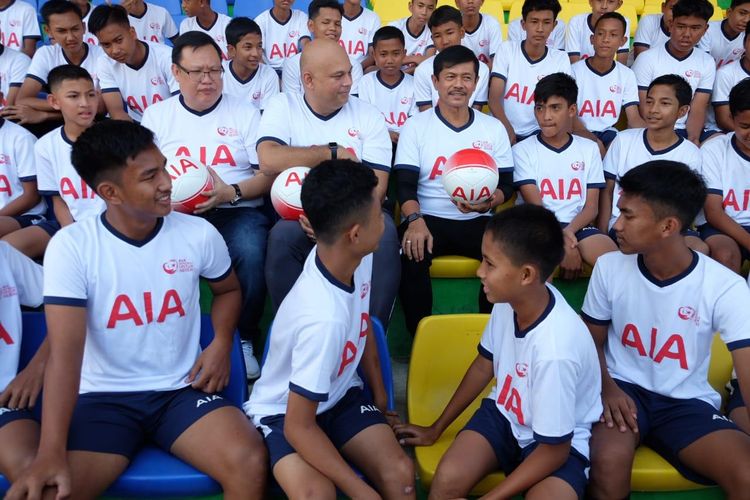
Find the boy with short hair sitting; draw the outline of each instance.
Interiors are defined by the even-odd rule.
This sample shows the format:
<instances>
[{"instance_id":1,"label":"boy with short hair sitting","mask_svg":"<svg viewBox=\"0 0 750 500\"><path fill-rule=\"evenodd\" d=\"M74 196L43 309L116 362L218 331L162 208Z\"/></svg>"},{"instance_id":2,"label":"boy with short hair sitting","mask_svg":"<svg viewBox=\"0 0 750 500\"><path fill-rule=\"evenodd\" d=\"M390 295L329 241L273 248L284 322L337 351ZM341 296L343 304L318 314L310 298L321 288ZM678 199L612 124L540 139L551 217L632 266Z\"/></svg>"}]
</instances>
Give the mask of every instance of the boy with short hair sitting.
<instances>
[{"instance_id":1,"label":"boy with short hair sitting","mask_svg":"<svg viewBox=\"0 0 750 500\"><path fill-rule=\"evenodd\" d=\"M134 28L138 38L144 41L164 44L168 41L173 41L178 35L178 29L171 15L163 6L141 0L128 0L121 3L127 11L130 25Z\"/></svg>"},{"instance_id":2,"label":"boy with short hair sitting","mask_svg":"<svg viewBox=\"0 0 750 500\"><path fill-rule=\"evenodd\" d=\"M412 74L418 65L428 57L435 54L435 49L432 43L431 34L427 24L429 19L436 8L437 0L408 0L408 8L411 14L409 17L403 18L388 24L394 26L402 31L405 37L406 56L404 62L406 73ZM404 0L393 0L396 1L406 1Z\"/></svg>"},{"instance_id":3,"label":"boy with short hair sitting","mask_svg":"<svg viewBox=\"0 0 750 500\"><path fill-rule=\"evenodd\" d=\"M717 71L711 99L714 113L716 128L726 132L730 132L735 129L733 118L729 108L729 94L733 87L743 80L750 76L750 28L749 24L745 31L743 42L745 51L741 58L719 68Z\"/></svg>"},{"instance_id":4,"label":"boy with short hair sitting","mask_svg":"<svg viewBox=\"0 0 750 500\"><path fill-rule=\"evenodd\" d=\"M662 13L658 14L643 15L639 20L637 29L634 37L633 46L634 57L638 58L638 55L652 47L662 46L669 41L670 33L669 29L672 21L672 7L678 0L665 0L661 5L661 9Z\"/></svg>"},{"instance_id":5,"label":"boy with short hair sitting","mask_svg":"<svg viewBox=\"0 0 750 500\"><path fill-rule=\"evenodd\" d=\"M490 70L495 55L503 39L501 26L497 19L491 15L482 14L480 10L485 0L456 0L456 6L461 12L464 34L462 44L473 50L479 60L488 66ZM495 15L503 15L503 12L496 12Z\"/></svg>"},{"instance_id":6,"label":"boy with short hair sitting","mask_svg":"<svg viewBox=\"0 0 750 500\"><path fill-rule=\"evenodd\" d=\"M183 10L188 17L182 20L179 27L179 34L181 35L190 31L200 31L209 35L217 44L222 49L222 60L228 60L227 46L225 34L226 28L231 20L230 16L216 12L212 10L210 0L182 0L182 6Z\"/></svg>"},{"instance_id":7,"label":"boy with short hair sitting","mask_svg":"<svg viewBox=\"0 0 750 500\"><path fill-rule=\"evenodd\" d=\"M266 41L263 45L264 60L280 77L283 64L287 58L299 53L303 46L310 41L311 36L308 30L308 16L306 12L293 8L294 0L273 0L273 7L260 13L254 20L259 26L262 32L262 38Z\"/></svg>"},{"instance_id":8,"label":"boy with short hair sitting","mask_svg":"<svg viewBox=\"0 0 750 500\"><path fill-rule=\"evenodd\" d=\"M602 15L615 12L622 4L623 0L588 0L592 12L588 14L579 14L570 19L567 25L565 49L569 56L571 64L593 56L595 52L592 38L596 33L595 29L598 21ZM617 38L618 45L616 49L616 60L622 64L627 63L630 48L629 41L629 23L626 19L625 39Z\"/></svg>"},{"instance_id":9,"label":"boy with short hair sitting","mask_svg":"<svg viewBox=\"0 0 750 500\"><path fill-rule=\"evenodd\" d=\"M709 53L714 60L717 68L739 59L745 51L743 36L750 20L750 0L732 0L723 20L710 21L706 32L699 43L699 47Z\"/></svg>"}]
</instances>

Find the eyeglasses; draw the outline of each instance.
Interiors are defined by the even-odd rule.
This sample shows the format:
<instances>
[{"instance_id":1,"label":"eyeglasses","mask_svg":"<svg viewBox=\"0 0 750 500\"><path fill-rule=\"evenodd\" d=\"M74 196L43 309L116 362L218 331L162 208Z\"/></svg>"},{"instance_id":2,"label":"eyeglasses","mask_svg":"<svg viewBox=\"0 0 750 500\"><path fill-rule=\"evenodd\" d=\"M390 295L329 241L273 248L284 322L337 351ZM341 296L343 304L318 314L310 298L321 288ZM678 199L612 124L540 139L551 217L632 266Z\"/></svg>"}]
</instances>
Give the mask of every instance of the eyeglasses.
<instances>
[{"instance_id":1,"label":"eyeglasses","mask_svg":"<svg viewBox=\"0 0 750 500\"><path fill-rule=\"evenodd\" d=\"M215 81L222 77L224 72L224 68L215 69L211 69L207 71L201 70L188 70L181 66L182 65L177 64L176 66L185 73L187 74L189 79L193 82L198 83L202 81L204 76L208 76L209 80Z\"/></svg>"}]
</instances>

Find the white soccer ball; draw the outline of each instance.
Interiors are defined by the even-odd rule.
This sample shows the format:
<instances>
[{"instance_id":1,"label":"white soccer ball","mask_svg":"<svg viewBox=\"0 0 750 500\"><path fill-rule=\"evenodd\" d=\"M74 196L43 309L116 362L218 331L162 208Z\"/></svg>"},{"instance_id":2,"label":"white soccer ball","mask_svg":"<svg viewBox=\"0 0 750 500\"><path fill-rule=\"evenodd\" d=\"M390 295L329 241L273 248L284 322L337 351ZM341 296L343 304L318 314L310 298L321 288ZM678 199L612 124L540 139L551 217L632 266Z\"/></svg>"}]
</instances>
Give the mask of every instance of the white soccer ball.
<instances>
[{"instance_id":1,"label":"white soccer ball","mask_svg":"<svg viewBox=\"0 0 750 500\"><path fill-rule=\"evenodd\" d=\"M499 175L495 161L488 153L478 149L463 149L455 153L448 158L443 168L442 179L443 186L451 199L456 202L464 202L470 204L479 204L490 198L497 188Z\"/></svg>"},{"instance_id":2,"label":"white soccer ball","mask_svg":"<svg viewBox=\"0 0 750 500\"><path fill-rule=\"evenodd\" d=\"M301 192L302 184L310 168L302 166L297 166L285 170L277 176L272 185L270 194L273 207L282 218L286 220L298 220L303 213L301 198Z\"/></svg>"},{"instance_id":3,"label":"white soccer ball","mask_svg":"<svg viewBox=\"0 0 750 500\"><path fill-rule=\"evenodd\" d=\"M209 198L201 193L214 188L213 179L207 167L201 161L185 156L177 156L168 159L166 168L172 180L172 187L171 200L173 209L180 212L192 214L198 204L205 202Z\"/></svg>"}]
</instances>

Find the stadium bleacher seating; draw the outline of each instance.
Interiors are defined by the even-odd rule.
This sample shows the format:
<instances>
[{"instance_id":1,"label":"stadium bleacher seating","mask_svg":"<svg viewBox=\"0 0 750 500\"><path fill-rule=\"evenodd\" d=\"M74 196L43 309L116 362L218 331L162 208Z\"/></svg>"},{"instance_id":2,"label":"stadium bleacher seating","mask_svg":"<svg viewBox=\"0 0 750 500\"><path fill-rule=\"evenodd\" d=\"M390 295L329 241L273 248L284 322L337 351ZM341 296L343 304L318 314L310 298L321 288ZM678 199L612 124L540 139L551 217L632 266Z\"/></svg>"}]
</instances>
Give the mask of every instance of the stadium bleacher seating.
<instances>
[{"instance_id":1,"label":"stadium bleacher seating","mask_svg":"<svg viewBox=\"0 0 750 500\"><path fill-rule=\"evenodd\" d=\"M262 12L273 7L273 0L235 0L234 7L234 17L244 16L253 19L259 15Z\"/></svg>"}]
</instances>

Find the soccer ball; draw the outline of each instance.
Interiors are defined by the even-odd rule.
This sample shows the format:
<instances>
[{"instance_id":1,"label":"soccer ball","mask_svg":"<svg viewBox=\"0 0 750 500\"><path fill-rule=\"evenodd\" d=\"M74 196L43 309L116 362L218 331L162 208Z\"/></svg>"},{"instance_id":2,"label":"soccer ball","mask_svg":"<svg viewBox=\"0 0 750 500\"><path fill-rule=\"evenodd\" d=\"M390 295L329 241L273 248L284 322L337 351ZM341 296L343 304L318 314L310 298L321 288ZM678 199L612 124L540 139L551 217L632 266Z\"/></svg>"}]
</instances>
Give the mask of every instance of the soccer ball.
<instances>
[{"instance_id":1,"label":"soccer ball","mask_svg":"<svg viewBox=\"0 0 750 500\"><path fill-rule=\"evenodd\" d=\"M451 199L456 202L465 202L469 204L479 204L490 198L497 188L499 176L495 161L490 155L480 149L464 149L456 152L448 158L443 168L442 181L444 188Z\"/></svg>"},{"instance_id":2,"label":"soccer ball","mask_svg":"<svg viewBox=\"0 0 750 500\"><path fill-rule=\"evenodd\" d=\"M209 198L201 193L214 188L213 179L207 167L201 161L185 156L177 156L168 159L166 169L172 179L172 189L171 198L172 208L179 212L192 214L197 205L206 201Z\"/></svg>"},{"instance_id":3,"label":"soccer ball","mask_svg":"<svg viewBox=\"0 0 750 500\"><path fill-rule=\"evenodd\" d=\"M279 216L286 220L298 220L303 213L301 198L301 190L303 181L310 169L303 166L297 166L285 170L277 176L272 185L270 193L272 204Z\"/></svg>"}]
</instances>

